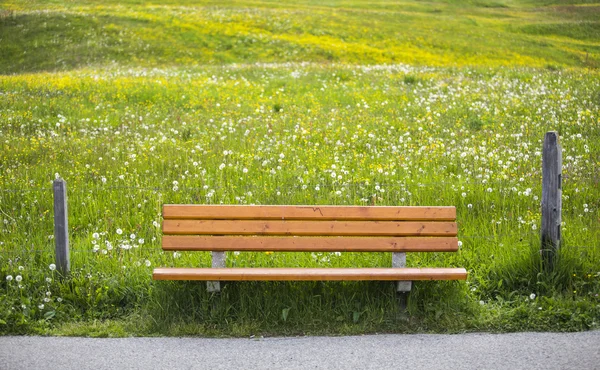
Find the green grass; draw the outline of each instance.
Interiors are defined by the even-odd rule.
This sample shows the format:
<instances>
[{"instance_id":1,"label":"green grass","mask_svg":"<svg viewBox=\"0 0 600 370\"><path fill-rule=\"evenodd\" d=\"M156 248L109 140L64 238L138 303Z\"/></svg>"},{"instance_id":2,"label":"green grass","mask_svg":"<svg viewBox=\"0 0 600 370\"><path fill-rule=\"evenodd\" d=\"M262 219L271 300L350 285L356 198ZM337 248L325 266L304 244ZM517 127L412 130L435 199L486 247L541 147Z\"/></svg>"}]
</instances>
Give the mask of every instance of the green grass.
<instances>
[{"instance_id":1,"label":"green grass","mask_svg":"<svg viewBox=\"0 0 600 370\"><path fill-rule=\"evenodd\" d=\"M596 4L563 5L514 1L373 3L348 2L173 3L63 2L4 2L0 30L0 153L0 333L108 336L149 335L196 335L217 336L543 330L568 331L597 328L600 315L600 170L600 90ZM381 282L350 282L228 283L220 295L208 294L203 283L151 281L151 270L157 266L210 266L209 253L167 253L160 250L161 205L165 203L445 205L457 206L461 250L457 253L408 254L408 266L458 266L469 270L468 282L415 282L407 312L399 311L393 284ZM542 139L547 130L559 130L563 150L563 244L554 273L543 271L539 255ZM390 254L229 253L229 266L390 266ZM64 279L49 268L53 261L52 181L57 175L67 180L68 187L72 274Z\"/></svg>"},{"instance_id":2,"label":"green grass","mask_svg":"<svg viewBox=\"0 0 600 370\"><path fill-rule=\"evenodd\" d=\"M66 70L113 65L158 67L197 64L219 65L225 63L284 62L348 63L353 64L409 63L414 65L495 66L513 65L532 66L558 65L597 68L600 56L598 31L600 8L599 4L555 5L549 6L511 1L437 2L372 2L350 1L324 3L320 2L204 2L192 1L135 3L83 1L71 2L30 1L26 2L5 2L0 13L0 36L3 46L0 52L0 69L5 73Z\"/></svg>"}]
</instances>

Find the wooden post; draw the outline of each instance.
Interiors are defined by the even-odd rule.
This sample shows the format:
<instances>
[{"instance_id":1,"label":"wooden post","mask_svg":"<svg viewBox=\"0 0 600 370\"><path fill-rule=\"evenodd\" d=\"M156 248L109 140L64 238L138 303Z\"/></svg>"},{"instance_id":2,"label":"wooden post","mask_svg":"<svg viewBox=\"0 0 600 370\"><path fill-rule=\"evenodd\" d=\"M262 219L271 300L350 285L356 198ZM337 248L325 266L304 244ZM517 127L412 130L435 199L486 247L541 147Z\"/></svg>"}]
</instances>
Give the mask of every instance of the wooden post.
<instances>
[{"instance_id":1,"label":"wooden post","mask_svg":"<svg viewBox=\"0 0 600 370\"><path fill-rule=\"evenodd\" d=\"M68 232L68 220L67 203L66 182L62 179L57 179L53 182L54 202L54 227L56 262L57 271L58 271L63 275L69 274L70 270L69 243Z\"/></svg>"},{"instance_id":2,"label":"wooden post","mask_svg":"<svg viewBox=\"0 0 600 370\"><path fill-rule=\"evenodd\" d=\"M561 198L562 188L562 155L561 148L559 144L559 137L557 132L553 131L546 133L543 148L543 163L542 174L543 178L542 191L542 209L541 232L541 251L544 265L546 270L549 271L553 270L556 255L560 246L561 232L561 218L562 202Z\"/></svg>"},{"instance_id":3,"label":"wooden post","mask_svg":"<svg viewBox=\"0 0 600 370\"><path fill-rule=\"evenodd\" d=\"M211 252L212 258L212 268L226 268L226 252L216 252ZM220 281L207 281L207 288L208 292L220 292Z\"/></svg>"}]
</instances>

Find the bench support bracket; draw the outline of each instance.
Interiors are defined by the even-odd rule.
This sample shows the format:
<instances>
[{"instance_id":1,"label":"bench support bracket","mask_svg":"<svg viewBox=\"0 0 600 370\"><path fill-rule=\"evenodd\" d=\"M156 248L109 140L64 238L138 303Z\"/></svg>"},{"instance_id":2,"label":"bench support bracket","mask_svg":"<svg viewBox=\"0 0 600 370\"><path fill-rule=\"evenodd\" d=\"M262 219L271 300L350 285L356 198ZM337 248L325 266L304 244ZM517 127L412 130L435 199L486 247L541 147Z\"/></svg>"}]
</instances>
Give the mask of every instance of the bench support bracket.
<instances>
[{"instance_id":1,"label":"bench support bracket","mask_svg":"<svg viewBox=\"0 0 600 370\"><path fill-rule=\"evenodd\" d=\"M216 252L211 252L212 256L212 268L226 268L226 252ZM220 281L207 281L207 288L208 292L220 292L221 288Z\"/></svg>"},{"instance_id":2,"label":"bench support bracket","mask_svg":"<svg viewBox=\"0 0 600 370\"><path fill-rule=\"evenodd\" d=\"M397 268L401 268L406 267L406 253L400 253L392 252L392 267ZM411 291L412 285L412 281L397 281L397 291L403 293Z\"/></svg>"}]
</instances>

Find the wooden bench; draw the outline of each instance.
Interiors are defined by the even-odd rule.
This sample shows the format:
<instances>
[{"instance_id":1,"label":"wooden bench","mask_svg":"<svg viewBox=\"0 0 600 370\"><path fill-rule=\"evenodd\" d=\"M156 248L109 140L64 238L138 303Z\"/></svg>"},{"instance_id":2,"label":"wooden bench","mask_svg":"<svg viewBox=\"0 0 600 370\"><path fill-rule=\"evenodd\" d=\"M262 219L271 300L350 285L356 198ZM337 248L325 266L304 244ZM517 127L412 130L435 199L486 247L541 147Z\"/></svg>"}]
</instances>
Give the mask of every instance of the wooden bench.
<instances>
[{"instance_id":1,"label":"wooden bench","mask_svg":"<svg viewBox=\"0 0 600 370\"><path fill-rule=\"evenodd\" d=\"M455 207L339 206L276 206L216 205L164 205L162 249L168 251L212 251L212 268L155 268L153 274L153 280L194 280L207 281L209 291L220 291L219 281L235 281L338 280L377 280L398 281L398 292L408 292L411 288L411 281L424 280L466 280L467 274L465 268L406 268L406 252L450 252L458 250L456 215ZM226 268L226 251L369 252L392 252L392 268L371 268Z\"/></svg>"}]
</instances>

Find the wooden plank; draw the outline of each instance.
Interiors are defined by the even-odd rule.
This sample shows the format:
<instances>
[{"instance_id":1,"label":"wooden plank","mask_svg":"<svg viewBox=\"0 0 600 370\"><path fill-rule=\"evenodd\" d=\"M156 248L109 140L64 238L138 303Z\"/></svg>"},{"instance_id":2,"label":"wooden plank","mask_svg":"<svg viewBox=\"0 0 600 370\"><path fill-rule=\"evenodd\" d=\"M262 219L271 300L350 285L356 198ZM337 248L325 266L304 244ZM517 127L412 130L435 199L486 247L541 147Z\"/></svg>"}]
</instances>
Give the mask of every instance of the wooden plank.
<instances>
[{"instance_id":1,"label":"wooden plank","mask_svg":"<svg viewBox=\"0 0 600 370\"><path fill-rule=\"evenodd\" d=\"M406 207L384 206L328 206L324 205L314 206L308 206L304 205L296 206L283 205L279 206L267 205L257 205L253 206L241 205L163 205L163 219L227 219L252 220L256 219L291 220L365 220L414 221L425 220L452 221L456 219L456 207Z\"/></svg>"},{"instance_id":2,"label":"wooden plank","mask_svg":"<svg viewBox=\"0 0 600 370\"><path fill-rule=\"evenodd\" d=\"M301 281L328 280L337 281L378 280L390 281L403 280L466 280L468 274L464 268L226 268L222 269L210 268L155 268L153 274L153 280L186 280L219 281Z\"/></svg>"},{"instance_id":3,"label":"wooden plank","mask_svg":"<svg viewBox=\"0 0 600 370\"><path fill-rule=\"evenodd\" d=\"M457 236L457 224L453 222L420 222L366 221L287 221L271 220L267 221L247 220L163 220L163 233L169 235L187 235L191 234L198 235L334 235L349 235L358 236L362 235L401 236Z\"/></svg>"},{"instance_id":4,"label":"wooden plank","mask_svg":"<svg viewBox=\"0 0 600 370\"><path fill-rule=\"evenodd\" d=\"M162 239L162 249L172 251L284 251L361 252L450 252L458 251L458 238L454 237L321 237L290 237L268 236L197 236L165 235Z\"/></svg>"},{"instance_id":5,"label":"wooden plank","mask_svg":"<svg viewBox=\"0 0 600 370\"><path fill-rule=\"evenodd\" d=\"M541 249L544 265L547 270L553 270L555 257L560 246L561 231L562 191L561 186L562 178L562 153L557 132L546 132L543 148L542 180L541 223Z\"/></svg>"}]
</instances>

